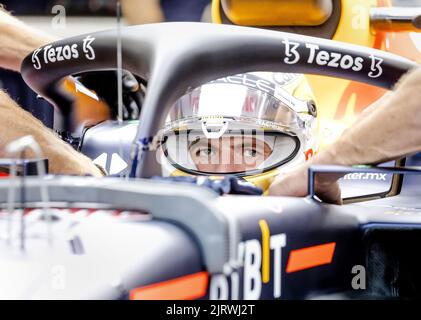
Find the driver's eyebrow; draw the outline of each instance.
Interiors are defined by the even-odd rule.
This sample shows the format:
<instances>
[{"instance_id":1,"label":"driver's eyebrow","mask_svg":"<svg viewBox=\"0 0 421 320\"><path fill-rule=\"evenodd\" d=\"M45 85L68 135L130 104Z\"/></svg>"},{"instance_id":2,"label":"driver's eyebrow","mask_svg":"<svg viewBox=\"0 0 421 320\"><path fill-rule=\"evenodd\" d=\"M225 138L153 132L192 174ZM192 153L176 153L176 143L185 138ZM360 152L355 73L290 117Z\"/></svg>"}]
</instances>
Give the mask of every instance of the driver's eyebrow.
<instances>
[{"instance_id":1,"label":"driver's eyebrow","mask_svg":"<svg viewBox=\"0 0 421 320\"><path fill-rule=\"evenodd\" d=\"M200 141L200 138L198 138L193 141L189 143L188 148L189 149Z\"/></svg>"},{"instance_id":2,"label":"driver's eyebrow","mask_svg":"<svg viewBox=\"0 0 421 320\"><path fill-rule=\"evenodd\" d=\"M263 144L263 148L262 149L264 153L270 152L272 151L271 149L266 142L259 139L253 137L251 140L248 140L244 141L244 138L241 144L241 148L244 149L245 147L249 147L251 146L256 149L260 147L257 147L262 144Z\"/></svg>"},{"instance_id":3,"label":"driver's eyebrow","mask_svg":"<svg viewBox=\"0 0 421 320\"><path fill-rule=\"evenodd\" d=\"M190 151L191 147L192 147L197 144L200 143L208 145L210 145L210 142L207 141L207 142L200 141L203 140L199 137L196 137L195 140L191 141L188 145L188 148Z\"/></svg>"}]
</instances>

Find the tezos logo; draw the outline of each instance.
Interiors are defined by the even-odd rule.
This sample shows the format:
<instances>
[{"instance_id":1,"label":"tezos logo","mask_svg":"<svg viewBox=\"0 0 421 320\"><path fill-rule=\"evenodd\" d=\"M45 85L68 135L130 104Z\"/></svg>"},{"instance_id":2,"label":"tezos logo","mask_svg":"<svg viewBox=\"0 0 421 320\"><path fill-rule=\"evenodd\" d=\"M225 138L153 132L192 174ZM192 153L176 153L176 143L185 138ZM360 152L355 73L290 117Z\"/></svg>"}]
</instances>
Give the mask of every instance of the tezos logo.
<instances>
[{"instance_id":1,"label":"tezos logo","mask_svg":"<svg viewBox=\"0 0 421 320\"><path fill-rule=\"evenodd\" d=\"M282 42L284 45L284 63L291 65L299 63L302 59L303 54L307 55L306 63L311 64L315 64L332 68L339 68L345 70L351 70L355 72L359 72L364 70L364 65L365 59L360 56L352 56L348 54L344 54L337 52L323 50L316 44L307 43L302 46L301 43L291 41L286 38ZM382 65L384 60L371 54L369 57L371 63L368 75L371 78L379 78L383 73Z\"/></svg>"},{"instance_id":2,"label":"tezos logo","mask_svg":"<svg viewBox=\"0 0 421 320\"><path fill-rule=\"evenodd\" d=\"M33 52L31 61L32 59L33 66L36 70L40 70L42 68L42 64L54 63L67 60L78 59L80 55L79 51L78 44L73 44L53 47L53 45L48 45L42 48L37 49ZM95 38L88 35L83 41L83 52L87 60L94 60L96 56L92 44L95 40Z\"/></svg>"},{"instance_id":3,"label":"tezos logo","mask_svg":"<svg viewBox=\"0 0 421 320\"><path fill-rule=\"evenodd\" d=\"M85 57L89 60L94 60L95 58L95 52L92 47L91 45L95 39L96 38L90 37L92 36L87 36L83 41L83 50L85 54Z\"/></svg>"}]
</instances>

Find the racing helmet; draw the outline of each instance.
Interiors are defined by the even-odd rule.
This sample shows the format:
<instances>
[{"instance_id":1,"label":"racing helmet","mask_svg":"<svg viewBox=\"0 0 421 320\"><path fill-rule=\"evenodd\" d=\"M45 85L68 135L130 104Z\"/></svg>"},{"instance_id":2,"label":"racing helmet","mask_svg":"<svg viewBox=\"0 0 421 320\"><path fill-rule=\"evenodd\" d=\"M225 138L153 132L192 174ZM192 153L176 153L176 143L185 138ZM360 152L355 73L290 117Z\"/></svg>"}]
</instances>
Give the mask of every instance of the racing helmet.
<instances>
[{"instance_id":1,"label":"racing helmet","mask_svg":"<svg viewBox=\"0 0 421 320\"><path fill-rule=\"evenodd\" d=\"M250 182L266 191L273 179L280 171L296 167L314 154L317 149L317 112L315 100L304 75L266 72L255 72L230 76L216 80L190 90L176 101L169 113L164 127L161 132L161 150L159 154L164 176L202 175L207 176L220 176L233 175Z\"/></svg>"}]
</instances>

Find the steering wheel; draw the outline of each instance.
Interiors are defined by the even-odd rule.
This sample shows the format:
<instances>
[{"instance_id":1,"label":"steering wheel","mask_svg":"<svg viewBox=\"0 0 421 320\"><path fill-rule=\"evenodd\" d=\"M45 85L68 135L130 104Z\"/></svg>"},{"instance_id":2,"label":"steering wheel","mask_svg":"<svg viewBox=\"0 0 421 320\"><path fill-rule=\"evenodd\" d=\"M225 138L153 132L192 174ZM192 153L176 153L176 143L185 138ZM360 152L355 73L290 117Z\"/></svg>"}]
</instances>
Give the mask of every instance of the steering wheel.
<instances>
[{"instance_id":1,"label":"steering wheel","mask_svg":"<svg viewBox=\"0 0 421 320\"><path fill-rule=\"evenodd\" d=\"M315 74L349 79L388 89L392 88L402 75L414 68L419 68L418 64L402 57L374 49L318 38L267 30L244 27L201 23L162 23L146 25L126 27L121 30L122 59L124 69L148 81L147 93L143 104L138 131L134 142L130 170L130 177L149 177L160 174L160 168L156 160L155 152L159 143L156 139L157 133L164 124L165 118L174 102L190 88L194 88L215 79L233 74L260 71ZM61 89L60 82L67 76L83 72L102 70L115 70L117 58L117 30L113 30L78 36L58 41L35 50L24 59L22 66L22 75L27 84L35 91L47 99L62 112L70 126L71 101Z\"/></svg>"}]
</instances>

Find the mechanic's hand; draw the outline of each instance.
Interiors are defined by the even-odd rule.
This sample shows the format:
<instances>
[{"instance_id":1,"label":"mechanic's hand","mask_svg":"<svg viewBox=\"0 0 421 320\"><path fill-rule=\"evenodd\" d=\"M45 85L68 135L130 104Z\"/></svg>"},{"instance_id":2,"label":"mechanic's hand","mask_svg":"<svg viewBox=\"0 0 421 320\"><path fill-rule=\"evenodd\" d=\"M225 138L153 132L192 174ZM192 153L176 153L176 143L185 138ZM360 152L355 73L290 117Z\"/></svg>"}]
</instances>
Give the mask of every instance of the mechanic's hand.
<instances>
[{"instance_id":1,"label":"mechanic's hand","mask_svg":"<svg viewBox=\"0 0 421 320\"><path fill-rule=\"evenodd\" d=\"M105 175L90 159L74 150L71 146L62 141L53 131L46 127L37 119L20 107L4 92L0 90L0 157L6 157L11 155L6 154L4 148L8 143L27 135L32 135L39 145L43 154L49 161L49 173L55 174L76 175L91 175L97 177L101 177ZM26 153L27 158L33 158L35 155L30 149Z\"/></svg>"},{"instance_id":2,"label":"mechanic's hand","mask_svg":"<svg viewBox=\"0 0 421 320\"><path fill-rule=\"evenodd\" d=\"M269 189L269 195L274 196L283 196L304 197L308 195L308 169L311 164L307 163L293 171L288 173L282 173L275 178ZM328 174L321 174L316 176L315 187L316 194L322 201L335 204L342 204L341 191L337 179L340 178L336 175L333 176Z\"/></svg>"}]
</instances>

